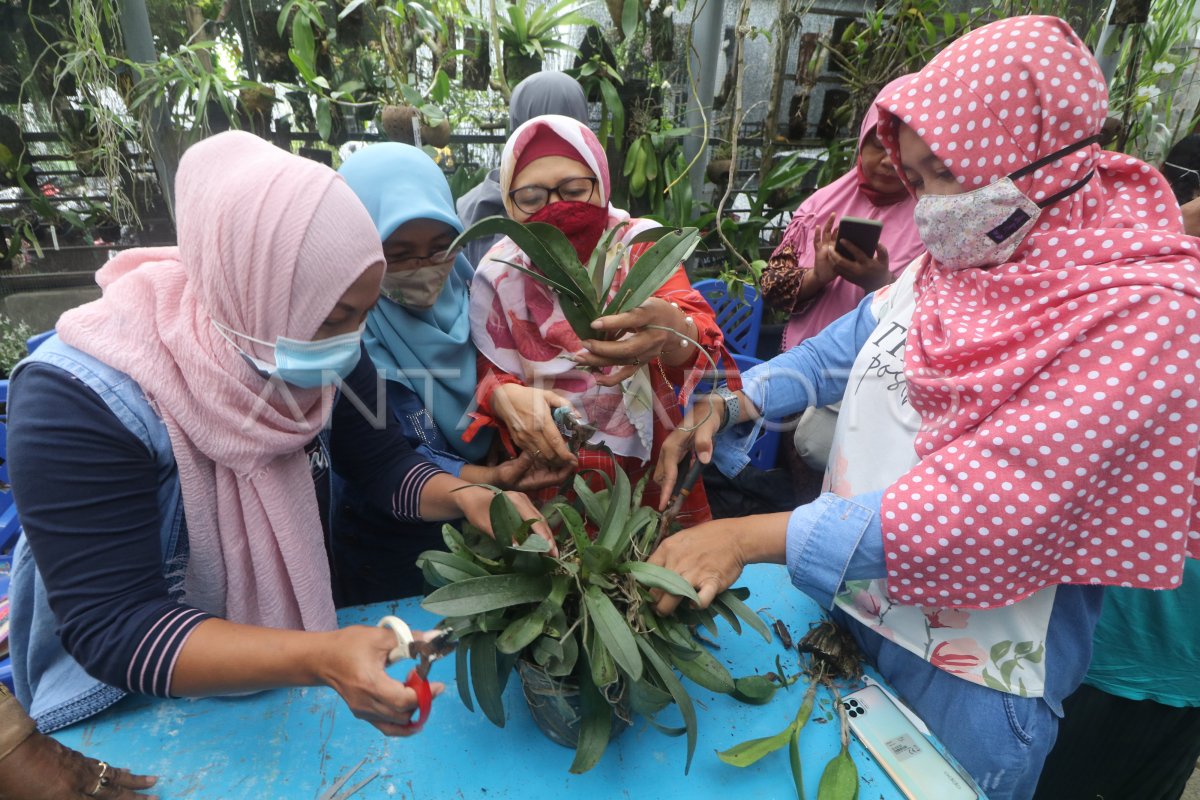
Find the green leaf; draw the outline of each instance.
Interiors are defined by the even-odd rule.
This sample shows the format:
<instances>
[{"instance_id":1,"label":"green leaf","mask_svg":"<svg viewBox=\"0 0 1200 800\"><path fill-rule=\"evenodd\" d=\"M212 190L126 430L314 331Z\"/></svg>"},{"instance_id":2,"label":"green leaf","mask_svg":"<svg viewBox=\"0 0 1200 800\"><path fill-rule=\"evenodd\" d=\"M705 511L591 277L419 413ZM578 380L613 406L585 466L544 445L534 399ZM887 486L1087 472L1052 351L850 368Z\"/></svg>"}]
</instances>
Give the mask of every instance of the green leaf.
<instances>
[{"instance_id":1,"label":"green leaf","mask_svg":"<svg viewBox=\"0 0 1200 800\"><path fill-rule=\"evenodd\" d=\"M595 574L604 574L613 569L614 560L611 552L607 548L594 543L581 553L580 559L583 567L589 572Z\"/></svg>"},{"instance_id":2,"label":"green leaf","mask_svg":"<svg viewBox=\"0 0 1200 800\"><path fill-rule=\"evenodd\" d=\"M1012 646L1012 640L1005 640L995 644L990 648L989 657L992 662L999 662L1009 651Z\"/></svg>"},{"instance_id":3,"label":"green leaf","mask_svg":"<svg viewBox=\"0 0 1200 800\"><path fill-rule=\"evenodd\" d=\"M521 527L525 528L523 535L524 540L523 543L509 546L508 549L514 551L519 552L541 554L550 552L550 543L545 539L540 536L532 535L528 535L528 531L527 527L532 523L528 521Z\"/></svg>"},{"instance_id":4,"label":"green leaf","mask_svg":"<svg viewBox=\"0 0 1200 800\"><path fill-rule=\"evenodd\" d=\"M508 545L514 542L514 537L524 521L509 497L504 492L499 492L494 495L489 507L489 517L494 538L503 545Z\"/></svg>"},{"instance_id":5,"label":"green leaf","mask_svg":"<svg viewBox=\"0 0 1200 800\"><path fill-rule=\"evenodd\" d=\"M772 641L771 633L768 627L759 616L739 599L735 593L738 590L726 590L716 597L715 602L720 602L733 613L761 635L768 644Z\"/></svg>"},{"instance_id":6,"label":"green leaf","mask_svg":"<svg viewBox=\"0 0 1200 800\"><path fill-rule=\"evenodd\" d=\"M332 120L329 100L325 98L321 98L317 101L316 108L316 122L319 135L323 141L329 141L332 131Z\"/></svg>"},{"instance_id":7,"label":"green leaf","mask_svg":"<svg viewBox=\"0 0 1200 800\"><path fill-rule=\"evenodd\" d=\"M583 774L596 765L602 756L608 744L611 732L611 723L612 708L593 682L588 670L580 670L578 674L579 684L579 696L581 703L581 716L575 757L570 768L571 774Z\"/></svg>"},{"instance_id":8,"label":"green leaf","mask_svg":"<svg viewBox=\"0 0 1200 800\"><path fill-rule=\"evenodd\" d=\"M587 535L583 519L573 507L565 503L555 503L550 507L558 513L571 536L578 552L585 552L590 546L590 540Z\"/></svg>"},{"instance_id":9,"label":"green leaf","mask_svg":"<svg viewBox=\"0 0 1200 800\"><path fill-rule=\"evenodd\" d=\"M483 577L489 574L483 567L457 555L437 550L430 550L422 553L417 560L417 565L428 578L432 575L438 577L440 581L429 581L435 585L440 586L476 577Z\"/></svg>"},{"instance_id":10,"label":"green leaf","mask_svg":"<svg viewBox=\"0 0 1200 800\"><path fill-rule=\"evenodd\" d=\"M589 634L587 645L587 656L588 668L594 682L600 686L608 686L615 683L619 677L615 661L605 645L594 625Z\"/></svg>"},{"instance_id":11,"label":"green leaf","mask_svg":"<svg viewBox=\"0 0 1200 800\"><path fill-rule=\"evenodd\" d=\"M471 646L474 636L460 636L460 641L456 651L456 683L461 700L468 710L474 711L474 705L472 701L469 671L469 656Z\"/></svg>"},{"instance_id":12,"label":"green leaf","mask_svg":"<svg viewBox=\"0 0 1200 800\"><path fill-rule=\"evenodd\" d=\"M303 78L310 83L317 77L314 67L303 59L294 48L288 50L288 55L289 59Z\"/></svg>"},{"instance_id":13,"label":"green leaf","mask_svg":"<svg viewBox=\"0 0 1200 800\"><path fill-rule=\"evenodd\" d=\"M630 561L619 566L617 571L631 574L638 583L649 587L661 589L675 595L685 597L699 603L699 599L692 587L676 572L660 566L648 563Z\"/></svg>"},{"instance_id":14,"label":"green leaf","mask_svg":"<svg viewBox=\"0 0 1200 800\"><path fill-rule=\"evenodd\" d=\"M731 694L735 699L748 704L761 705L768 703L778 689L778 684L761 675L750 675L734 679L734 688Z\"/></svg>"},{"instance_id":15,"label":"green leaf","mask_svg":"<svg viewBox=\"0 0 1200 800\"><path fill-rule=\"evenodd\" d=\"M840 752L826 766L821 778L818 788L818 800L855 800L858 795L858 773L852 757L847 748L843 746Z\"/></svg>"},{"instance_id":16,"label":"green leaf","mask_svg":"<svg viewBox=\"0 0 1200 800\"><path fill-rule=\"evenodd\" d=\"M744 767L752 765L765 756L787 745L796 728L790 724L778 733L768 737L757 738L740 743L726 750L717 752L718 758L724 762L737 767Z\"/></svg>"},{"instance_id":17,"label":"green leaf","mask_svg":"<svg viewBox=\"0 0 1200 800\"><path fill-rule=\"evenodd\" d=\"M605 509L587 483L586 479L581 475L576 475L574 480L573 487L578 498L583 506L584 513L590 521L599 525L605 516Z\"/></svg>"},{"instance_id":18,"label":"green leaf","mask_svg":"<svg viewBox=\"0 0 1200 800\"><path fill-rule=\"evenodd\" d=\"M805 796L803 785L802 767L799 748L799 741L800 729L796 728L792 732L789 743L789 758L791 770L798 800L804 800Z\"/></svg>"},{"instance_id":19,"label":"green leaf","mask_svg":"<svg viewBox=\"0 0 1200 800\"><path fill-rule=\"evenodd\" d=\"M685 677L708 690L728 695L734 690L735 682L729 671L708 652L702 648L697 646L688 657L682 655L674 648L670 648L673 663Z\"/></svg>"},{"instance_id":20,"label":"green leaf","mask_svg":"<svg viewBox=\"0 0 1200 800\"><path fill-rule=\"evenodd\" d=\"M468 579L438 589L425 598L421 605L426 611L443 616L467 616L497 609L538 601L545 598L550 589L550 581L544 576L502 574Z\"/></svg>"},{"instance_id":21,"label":"green leaf","mask_svg":"<svg viewBox=\"0 0 1200 800\"><path fill-rule=\"evenodd\" d=\"M637 307L662 287L700 243L701 238L697 229L690 227L678 232L672 231L656 242L634 262L620 289L603 311L603 315L621 313Z\"/></svg>"},{"instance_id":22,"label":"green leaf","mask_svg":"<svg viewBox=\"0 0 1200 800\"><path fill-rule=\"evenodd\" d=\"M642 636L635 640L645 659L658 675L660 681L671 695L680 711L686 727L687 743L687 751L685 765L685 776L690 769L690 765L695 749L697 730L697 723L694 704L672 669L652 644Z\"/></svg>"},{"instance_id":23,"label":"green leaf","mask_svg":"<svg viewBox=\"0 0 1200 800\"><path fill-rule=\"evenodd\" d=\"M555 283L561 292L585 305L592 305L590 283L574 249L561 231L545 223L522 224L502 216L493 216L479 221L462 233L451 246L451 250L479 237L499 235L507 236L515 242L543 275ZM542 277L533 272L534 277Z\"/></svg>"},{"instance_id":24,"label":"green leaf","mask_svg":"<svg viewBox=\"0 0 1200 800\"><path fill-rule=\"evenodd\" d=\"M496 635L492 633L476 634L472 643L470 660L471 682L480 708L491 722L500 727L505 727L505 718L497 664Z\"/></svg>"},{"instance_id":25,"label":"green leaf","mask_svg":"<svg viewBox=\"0 0 1200 800\"><path fill-rule=\"evenodd\" d=\"M640 0L625 0L621 16L621 27L624 38L628 39L632 38L636 30L641 14L641 4Z\"/></svg>"},{"instance_id":26,"label":"green leaf","mask_svg":"<svg viewBox=\"0 0 1200 800\"><path fill-rule=\"evenodd\" d=\"M641 681L630 682L628 689L631 707L635 712L649 718L656 714L668 705L672 700L670 693L651 684L646 678Z\"/></svg>"},{"instance_id":27,"label":"green leaf","mask_svg":"<svg viewBox=\"0 0 1200 800\"><path fill-rule=\"evenodd\" d=\"M612 117L611 128L615 146L619 149L623 148L625 128L625 110L616 87L610 82L606 80L599 83L600 91L604 107Z\"/></svg>"},{"instance_id":28,"label":"green leaf","mask_svg":"<svg viewBox=\"0 0 1200 800\"><path fill-rule=\"evenodd\" d=\"M596 544L607 548L614 553L622 550L621 541L630 512L631 488L628 477L623 469L616 469L613 484L608 501L608 507L596 539Z\"/></svg>"},{"instance_id":29,"label":"green leaf","mask_svg":"<svg viewBox=\"0 0 1200 800\"><path fill-rule=\"evenodd\" d=\"M440 67L435 75L429 90L430 97L436 103L446 103L450 96L450 81L448 76Z\"/></svg>"},{"instance_id":30,"label":"green leaf","mask_svg":"<svg viewBox=\"0 0 1200 800\"><path fill-rule=\"evenodd\" d=\"M605 297L606 288L604 283L606 259L607 252L616 236L630 223L626 222L620 223L609 230L602 236L589 259L587 267L591 280L594 296L597 300L601 300Z\"/></svg>"},{"instance_id":31,"label":"green leaf","mask_svg":"<svg viewBox=\"0 0 1200 800\"><path fill-rule=\"evenodd\" d=\"M518 653L535 640L542 633L550 612L540 605L535 610L509 624L496 640L496 646L498 651L508 654Z\"/></svg>"},{"instance_id":32,"label":"green leaf","mask_svg":"<svg viewBox=\"0 0 1200 800\"><path fill-rule=\"evenodd\" d=\"M588 612L589 617L602 641L620 668L634 681L641 679L643 668L642 660L638 652L637 641L628 623L616 608L610 599L594 586L589 586L582 596Z\"/></svg>"},{"instance_id":33,"label":"green leaf","mask_svg":"<svg viewBox=\"0 0 1200 800\"><path fill-rule=\"evenodd\" d=\"M292 44L300 60L310 67L310 71L315 72L315 40L313 31L307 19L299 13L293 17L292 30Z\"/></svg>"},{"instance_id":34,"label":"green leaf","mask_svg":"<svg viewBox=\"0 0 1200 800\"><path fill-rule=\"evenodd\" d=\"M367 0L351 0L337 16L338 21L342 20L365 2Z\"/></svg>"}]
</instances>

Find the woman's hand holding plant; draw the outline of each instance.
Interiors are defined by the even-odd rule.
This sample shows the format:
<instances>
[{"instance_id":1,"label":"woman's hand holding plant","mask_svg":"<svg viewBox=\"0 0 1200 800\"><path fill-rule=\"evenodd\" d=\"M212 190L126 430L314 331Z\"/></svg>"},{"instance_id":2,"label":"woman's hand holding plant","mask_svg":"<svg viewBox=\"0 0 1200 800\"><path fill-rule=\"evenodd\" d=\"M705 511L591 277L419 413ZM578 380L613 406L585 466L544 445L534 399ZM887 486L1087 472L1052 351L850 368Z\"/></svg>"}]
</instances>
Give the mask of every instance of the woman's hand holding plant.
<instances>
[{"instance_id":1,"label":"woman's hand holding plant","mask_svg":"<svg viewBox=\"0 0 1200 800\"><path fill-rule=\"evenodd\" d=\"M694 345L681 336L695 338L698 328L688 315L677 306L661 298L652 297L633 310L596 319L591 326L598 331L624 331L627 335L615 341L585 340L583 344L585 351L575 357L579 364L591 367L622 366L608 375L597 375L596 382L603 386L614 386L631 376L643 365L656 358L661 358L666 365L675 366L683 365L694 353Z\"/></svg>"},{"instance_id":2,"label":"woman's hand holding plant","mask_svg":"<svg viewBox=\"0 0 1200 800\"><path fill-rule=\"evenodd\" d=\"M481 486L467 486L455 491L454 494L465 519L474 526L490 536L494 536L490 513L491 504L495 494L491 489ZM549 542L551 555L557 555L557 549L553 534L547 524L529 498L524 493L513 491L503 492L512 503L522 520L537 520L532 527L531 532ZM568 465L564 470L568 471L573 468Z\"/></svg>"}]
</instances>

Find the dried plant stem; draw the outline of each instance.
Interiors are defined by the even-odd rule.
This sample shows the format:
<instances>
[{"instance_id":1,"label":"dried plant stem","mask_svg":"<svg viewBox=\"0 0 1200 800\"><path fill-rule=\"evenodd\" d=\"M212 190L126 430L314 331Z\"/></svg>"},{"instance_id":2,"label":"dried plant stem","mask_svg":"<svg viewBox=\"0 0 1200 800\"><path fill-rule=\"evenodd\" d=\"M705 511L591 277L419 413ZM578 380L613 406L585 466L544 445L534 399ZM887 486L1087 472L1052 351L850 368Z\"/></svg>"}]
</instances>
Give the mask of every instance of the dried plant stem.
<instances>
[{"instance_id":1,"label":"dried plant stem","mask_svg":"<svg viewBox=\"0 0 1200 800\"><path fill-rule=\"evenodd\" d=\"M747 23L751 0L742 0L738 23L735 29L735 67L734 100L730 140L731 144L731 165L724 192L718 204L716 215L716 230L724 245L741 263L753 275L753 270L750 264L740 252L736 249L725 235L723 227L723 211L732 190L737 169L738 149L738 137L742 115L745 51L745 38L748 28Z\"/></svg>"}]
</instances>

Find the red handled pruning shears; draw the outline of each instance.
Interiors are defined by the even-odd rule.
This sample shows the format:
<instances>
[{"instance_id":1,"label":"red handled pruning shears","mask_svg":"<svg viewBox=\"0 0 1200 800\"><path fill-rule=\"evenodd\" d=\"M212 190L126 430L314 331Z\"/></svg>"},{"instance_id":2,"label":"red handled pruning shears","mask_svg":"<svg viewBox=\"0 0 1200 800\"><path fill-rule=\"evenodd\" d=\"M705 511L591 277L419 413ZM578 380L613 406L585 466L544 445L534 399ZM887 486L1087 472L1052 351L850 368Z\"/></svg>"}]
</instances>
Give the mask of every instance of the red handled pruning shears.
<instances>
[{"instance_id":1,"label":"red handled pruning shears","mask_svg":"<svg viewBox=\"0 0 1200 800\"><path fill-rule=\"evenodd\" d=\"M415 640L407 623L397 617L388 615L379 621L378 626L388 628L394 632L397 638L397 646L388 653L388 665L403 659L418 658L418 663L407 676L405 685L417 692L419 716L403 727L406 732L418 732L427 721L431 710L432 694L428 679L428 673L433 662L453 652L457 645L452 629L445 627L438 628L435 635L426 640Z\"/></svg>"}]
</instances>

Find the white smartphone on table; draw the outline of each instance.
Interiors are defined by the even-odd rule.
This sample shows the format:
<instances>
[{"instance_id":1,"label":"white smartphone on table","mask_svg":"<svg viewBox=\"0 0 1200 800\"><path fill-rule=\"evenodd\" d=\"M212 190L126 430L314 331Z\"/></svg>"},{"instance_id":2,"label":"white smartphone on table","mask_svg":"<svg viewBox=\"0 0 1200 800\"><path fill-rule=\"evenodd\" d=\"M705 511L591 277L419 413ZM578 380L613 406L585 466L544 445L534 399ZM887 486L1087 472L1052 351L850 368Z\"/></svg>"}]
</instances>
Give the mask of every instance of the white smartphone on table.
<instances>
[{"instance_id":1,"label":"white smartphone on table","mask_svg":"<svg viewBox=\"0 0 1200 800\"><path fill-rule=\"evenodd\" d=\"M932 745L884 691L874 684L841 698L851 730L909 800L984 800L982 794L974 787L973 782Z\"/></svg>"}]
</instances>

